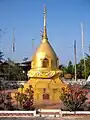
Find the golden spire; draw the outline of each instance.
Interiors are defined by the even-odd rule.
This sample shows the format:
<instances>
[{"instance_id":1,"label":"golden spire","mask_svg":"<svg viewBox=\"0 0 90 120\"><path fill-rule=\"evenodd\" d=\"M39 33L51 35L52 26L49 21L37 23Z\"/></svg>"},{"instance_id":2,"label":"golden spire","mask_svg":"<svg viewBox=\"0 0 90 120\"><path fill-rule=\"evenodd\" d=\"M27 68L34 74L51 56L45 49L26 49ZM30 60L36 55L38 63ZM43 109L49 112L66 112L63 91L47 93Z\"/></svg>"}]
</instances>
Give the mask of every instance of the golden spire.
<instances>
[{"instance_id":1,"label":"golden spire","mask_svg":"<svg viewBox=\"0 0 90 120\"><path fill-rule=\"evenodd\" d=\"M44 6L44 29L42 42L46 42L48 40L47 36L46 23L46 6Z\"/></svg>"}]
</instances>

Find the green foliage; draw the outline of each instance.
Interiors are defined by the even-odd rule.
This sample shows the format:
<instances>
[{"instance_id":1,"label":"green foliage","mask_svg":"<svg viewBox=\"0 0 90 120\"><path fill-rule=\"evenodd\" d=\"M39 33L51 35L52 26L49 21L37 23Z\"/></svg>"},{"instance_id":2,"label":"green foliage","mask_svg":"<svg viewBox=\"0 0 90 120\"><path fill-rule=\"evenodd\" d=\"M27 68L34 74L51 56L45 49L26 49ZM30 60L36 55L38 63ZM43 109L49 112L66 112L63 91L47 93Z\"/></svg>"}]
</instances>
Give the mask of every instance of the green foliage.
<instances>
[{"instance_id":1,"label":"green foliage","mask_svg":"<svg viewBox=\"0 0 90 120\"><path fill-rule=\"evenodd\" d=\"M61 93L60 99L61 99L67 109L67 110L71 111L75 111L79 110L82 105L83 103L84 105L84 103L87 99L87 95L88 91L83 89L77 85L70 85L66 88L68 89L62 88Z\"/></svg>"},{"instance_id":2,"label":"green foliage","mask_svg":"<svg viewBox=\"0 0 90 120\"><path fill-rule=\"evenodd\" d=\"M76 65L77 79L85 79L85 70L84 61L82 58L79 63ZM60 65L59 68L60 69L63 71L63 77L64 75L65 74L71 74L73 77L75 73L75 66L71 63L73 62L69 61L68 66ZM88 54L84 54L86 55L85 59L86 67L86 79L90 74L90 56Z\"/></svg>"},{"instance_id":3,"label":"green foliage","mask_svg":"<svg viewBox=\"0 0 90 120\"><path fill-rule=\"evenodd\" d=\"M73 77L74 73L74 67L71 61L69 61L68 66L61 65L60 64L59 69L63 71L63 77L64 75L65 74L71 74Z\"/></svg>"},{"instance_id":4,"label":"green foliage","mask_svg":"<svg viewBox=\"0 0 90 120\"><path fill-rule=\"evenodd\" d=\"M0 76L2 74L3 70L2 62L3 58L4 55L2 51L0 49Z\"/></svg>"},{"instance_id":5,"label":"green foliage","mask_svg":"<svg viewBox=\"0 0 90 120\"><path fill-rule=\"evenodd\" d=\"M86 55L86 59L85 57L86 65L86 76L87 78L90 74L90 57L87 53Z\"/></svg>"},{"instance_id":6,"label":"green foliage","mask_svg":"<svg viewBox=\"0 0 90 120\"><path fill-rule=\"evenodd\" d=\"M74 68L72 67L74 67L71 61L69 61L68 65L66 70L68 74L74 74Z\"/></svg>"},{"instance_id":7,"label":"green foliage","mask_svg":"<svg viewBox=\"0 0 90 120\"><path fill-rule=\"evenodd\" d=\"M3 59L4 54L3 53L0 49L0 61L4 60Z\"/></svg>"},{"instance_id":8,"label":"green foliage","mask_svg":"<svg viewBox=\"0 0 90 120\"><path fill-rule=\"evenodd\" d=\"M90 74L90 56L88 54L84 54L86 55L85 59L86 71L85 70L84 61L82 58L79 63L77 65L77 78L85 78L85 72L86 72L86 79Z\"/></svg>"},{"instance_id":9,"label":"green foliage","mask_svg":"<svg viewBox=\"0 0 90 120\"><path fill-rule=\"evenodd\" d=\"M77 78L81 79L82 77L84 79L85 78L84 67L84 60L82 58L79 63L78 63L76 67L77 69Z\"/></svg>"},{"instance_id":10,"label":"green foliage","mask_svg":"<svg viewBox=\"0 0 90 120\"><path fill-rule=\"evenodd\" d=\"M1 64L0 71L3 75L4 74L8 81L9 80L14 80L12 81L21 80L26 80L27 78L27 77L26 73L23 73L23 69L21 68L20 64L16 64L15 62L8 58L7 62L6 60L5 63L6 64Z\"/></svg>"}]
</instances>

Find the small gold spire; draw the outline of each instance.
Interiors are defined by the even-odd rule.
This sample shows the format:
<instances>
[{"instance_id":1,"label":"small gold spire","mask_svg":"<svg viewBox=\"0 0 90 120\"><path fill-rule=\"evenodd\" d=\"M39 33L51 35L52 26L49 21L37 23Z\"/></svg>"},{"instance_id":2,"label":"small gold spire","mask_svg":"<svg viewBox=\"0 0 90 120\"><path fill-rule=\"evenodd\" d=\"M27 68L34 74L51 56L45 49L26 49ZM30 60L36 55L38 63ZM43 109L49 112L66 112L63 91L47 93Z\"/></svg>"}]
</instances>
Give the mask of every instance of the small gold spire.
<instances>
[{"instance_id":1,"label":"small gold spire","mask_svg":"<svg viewBox=\"0 0 90 120\"><path fill-rule=\"evenodd\" d=\"M44 6L44 28L46 25L46 6Z\"/></svg>"},{"instance_id":2,"label":"small gold spire","mask_svg":"<svg viewBox=\"0 0 90 120\"><path fill-rule=\"evenodd\" d=\"M44 6L44 29L42 42L46 42L48 38L47 39L47 35L46 22L46 6Z\"/></svg>"}]
</instances>

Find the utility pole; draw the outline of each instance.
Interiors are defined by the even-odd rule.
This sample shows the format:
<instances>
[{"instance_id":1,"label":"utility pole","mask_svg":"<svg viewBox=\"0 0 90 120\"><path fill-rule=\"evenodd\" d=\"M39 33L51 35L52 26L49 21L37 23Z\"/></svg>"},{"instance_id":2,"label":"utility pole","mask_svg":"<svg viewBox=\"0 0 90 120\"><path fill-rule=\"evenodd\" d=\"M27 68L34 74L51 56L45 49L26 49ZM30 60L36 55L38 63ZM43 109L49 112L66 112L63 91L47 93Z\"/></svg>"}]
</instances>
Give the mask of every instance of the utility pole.
<instances>
[{"instance_id":1,"label":"utility pole","mask_svg":"<svg viewBox=\"0 0 90 120\"><path fill-rule=\"evenodd\" d=\"M84 54L84 32L83 23L81 23L81 31L82 43L82 52L84 63L84 67L85 79L86 81L86 66Z\"/></svg>"},{"instance_id":2,"label":"utility pole","mask_svg":"<svg viewBox=\"0 0 90 120\"><path fill-rule=\"evenodd\" d=\"M75 81L77 81L77 77L76 66L76 40L74 40L74 58L75 70Z\"/></svg>"}]
</instances>

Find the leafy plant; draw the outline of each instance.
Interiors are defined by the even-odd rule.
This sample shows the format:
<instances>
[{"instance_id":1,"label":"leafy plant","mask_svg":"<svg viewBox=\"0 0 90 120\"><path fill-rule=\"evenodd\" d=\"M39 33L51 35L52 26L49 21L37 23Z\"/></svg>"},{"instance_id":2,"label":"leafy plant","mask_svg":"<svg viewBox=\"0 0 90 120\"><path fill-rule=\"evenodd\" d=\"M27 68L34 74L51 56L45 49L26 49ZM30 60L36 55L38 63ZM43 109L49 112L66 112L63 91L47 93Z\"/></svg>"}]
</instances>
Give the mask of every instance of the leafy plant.
<instances>
[{"instance_id":1,"label":"leafy plant","mask_svg":"<svg viewBox=\"0 0 90 120\"><path fill-rule=\"evenodd\" d=\"M33 109L33 93L32 86L30 84L29 88L26 89L25 93L23 93L23 89L22 87L22 92L20 92L16 93L15 98L18 104L19 101L19 104L20 108L25 110L29 110Z\"/></svg>"},{"instance_id":2,"label":"leafy plant","mask_svg":"<svg viewBox=\"0 0 90 120\"><path fill-rule=\"evenodd\" d=\"M67 110L72 111L76 111L80 109L80 108L84 103L87 99L87 95L88 91L83 89L78 85L74 84L75 85L70 85L66 88L68 89L62 88L60 98L67 109Z\"/></svg>"}]
</instances>

